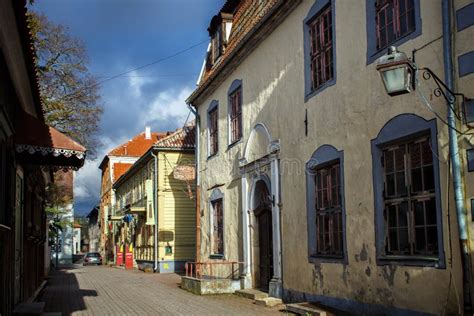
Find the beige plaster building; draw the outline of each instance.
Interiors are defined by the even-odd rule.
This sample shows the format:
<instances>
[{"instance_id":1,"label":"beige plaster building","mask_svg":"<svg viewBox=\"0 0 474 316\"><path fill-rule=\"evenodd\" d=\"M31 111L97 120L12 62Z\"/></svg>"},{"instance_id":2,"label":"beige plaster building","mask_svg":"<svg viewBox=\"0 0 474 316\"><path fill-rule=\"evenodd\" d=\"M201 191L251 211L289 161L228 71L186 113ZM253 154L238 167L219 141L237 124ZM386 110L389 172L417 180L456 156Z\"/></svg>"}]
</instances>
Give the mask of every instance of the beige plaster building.
<instances>
[{"instance_id":1,"label":"beige plaster building","mask_svg":"<svg viewBox=\"0 0 474 316\"><path fill-rule=\"evenodd\" d=\"M201 262L241 261L242 288L261 288L286 301L314 301L354 312L372 314L421 313L442 314L468 310L470 285L464 283L459 237L458 216L465 223L472 242L471 200L474 196L473 175L469 164L472 151L472 130L468 127L470 103L466 101L467 114L459 96L456 105L457 153L460 160L460 198L456 206L448 142L447 102L438 96L434 80L424 80L422 71L418 72L415 92L392 97L388 96L376 67L378 58L385 54L388 46L394 45L411 57L413 52L418 67L428 67L444 81L452 77L453 90L472 98L474 93L474 17L472 1L454 0L443 38L443 8L450 8L449 1L414 0L362 1L319 0L291 1L227 1L210 23L211 42L196 89L188 100L198 113L198 181L201 191ZM442 45L449 37L452 45L451 52ZM452 69L445 61L445 54L454 62ZM464 281L473 280L468 271Z\"/></svg>"}]
</instances>

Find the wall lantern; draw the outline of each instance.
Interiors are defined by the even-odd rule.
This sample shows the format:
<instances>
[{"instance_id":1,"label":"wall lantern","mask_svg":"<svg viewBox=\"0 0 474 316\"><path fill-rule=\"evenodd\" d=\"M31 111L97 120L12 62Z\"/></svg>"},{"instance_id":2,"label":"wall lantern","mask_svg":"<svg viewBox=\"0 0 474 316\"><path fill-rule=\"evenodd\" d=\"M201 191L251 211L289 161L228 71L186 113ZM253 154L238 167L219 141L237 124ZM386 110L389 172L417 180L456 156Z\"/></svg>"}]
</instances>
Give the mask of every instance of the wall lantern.
<instances>
[{"instance_id":1,"label":"wall lantern","mask_svg":"<svg viewBox=\"0 0 474 316\"><path fill-rule=\"evenodd\" d=\"M414 89L414 77L415 67L413 63L409 60L404 52L399 52L395 46L388 47L388 52L385 56L380 57L376 68L379 72L386 90L390 96L394 96L409 93Z\"/></svg>"}]
</instances>

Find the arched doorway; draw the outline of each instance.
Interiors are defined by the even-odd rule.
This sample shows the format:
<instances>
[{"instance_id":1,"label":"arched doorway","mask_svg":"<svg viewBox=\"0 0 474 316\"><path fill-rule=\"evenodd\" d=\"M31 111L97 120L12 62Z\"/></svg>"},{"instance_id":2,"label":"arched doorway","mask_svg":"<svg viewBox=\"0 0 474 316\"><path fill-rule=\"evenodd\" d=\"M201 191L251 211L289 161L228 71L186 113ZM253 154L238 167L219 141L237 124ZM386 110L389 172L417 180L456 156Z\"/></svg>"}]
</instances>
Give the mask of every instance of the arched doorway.
<instances>
[{"instance_id":1,"label":"arched doorway","mask_svg":"<svg viewBox=\"0 0 474 316\"><path fill-rule=\"evenodd\" d=\"M254 204L255 208L253 210L257 223L258 249L258 285L260 289L267 291L269 290L269 284L273 275L273 240L272 217L272 208L269 190L267 185L264 180L260 180L255 183L254 194Z\"/></svg>"},{"instance_id":2,"label":"arched doorway","mask_svg":"<svg viewBox=\"0 0 474 316\"><path fill-rule=\"evenodd\" d=\"M242 274L242 287L247 289L253 287L268 290L269 296L282 298L281 269L281 244L280 221L280 209L282 205L280 199L279 157L280 149L280 143L278 139L273 139L265 125L259 122L254 126L247 140L243 154L239 161L239 168L241 173L242 225L243 260L244 264Z\"/></svg>"}]
</instances>

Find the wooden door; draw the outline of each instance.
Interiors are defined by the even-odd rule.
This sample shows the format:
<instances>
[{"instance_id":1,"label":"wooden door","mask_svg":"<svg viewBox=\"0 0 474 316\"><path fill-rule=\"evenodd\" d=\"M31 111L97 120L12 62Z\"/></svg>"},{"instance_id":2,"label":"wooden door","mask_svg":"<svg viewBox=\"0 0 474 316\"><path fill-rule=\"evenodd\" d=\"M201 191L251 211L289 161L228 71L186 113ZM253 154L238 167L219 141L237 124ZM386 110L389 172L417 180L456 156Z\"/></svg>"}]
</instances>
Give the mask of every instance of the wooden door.
<instances>
[{"instance_id":1,"label":"wooden door","mask_svg":"<svg viewBox=\"0 0 474 316\"><path fill-rule=\"evenodd\" d=\"M259 213L258 218L259 246L259 259L260 289L268 291L269 283L272 277L273 273L273 256L272 233L272 217L270 209L264 209Z\"/></svg>"}]
</instances>

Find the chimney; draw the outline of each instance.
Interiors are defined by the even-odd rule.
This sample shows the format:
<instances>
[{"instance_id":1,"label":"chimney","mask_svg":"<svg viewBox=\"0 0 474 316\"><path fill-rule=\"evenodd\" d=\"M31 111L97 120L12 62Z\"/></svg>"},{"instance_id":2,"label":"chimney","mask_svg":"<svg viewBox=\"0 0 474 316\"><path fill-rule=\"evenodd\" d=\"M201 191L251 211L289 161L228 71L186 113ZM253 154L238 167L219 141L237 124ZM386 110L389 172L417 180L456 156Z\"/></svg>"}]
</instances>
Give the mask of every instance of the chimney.
<instances>
[{"instance_id":1,"label":"chimney","mask_svg":"<svg viewBox=\"0 0 474 316\"><path fill-rule=\"evenodd\" d=\"M145 139L150 140L151 138L151 130L149 126L146 126L145 131Z\"/></svg>"}]
</instances>

